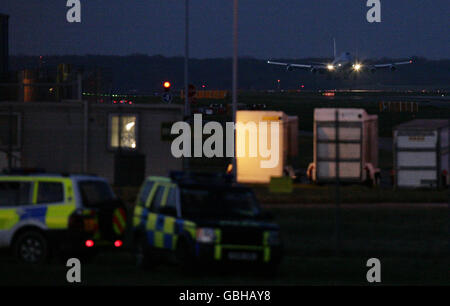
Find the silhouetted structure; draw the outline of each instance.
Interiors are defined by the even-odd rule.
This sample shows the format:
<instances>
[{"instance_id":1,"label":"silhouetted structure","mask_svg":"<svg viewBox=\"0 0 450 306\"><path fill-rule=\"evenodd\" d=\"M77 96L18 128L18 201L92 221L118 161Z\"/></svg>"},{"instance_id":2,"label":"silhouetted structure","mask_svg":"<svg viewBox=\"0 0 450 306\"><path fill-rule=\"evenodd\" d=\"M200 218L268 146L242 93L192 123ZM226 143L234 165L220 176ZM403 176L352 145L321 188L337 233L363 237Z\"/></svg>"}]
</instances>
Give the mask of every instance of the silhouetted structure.
<instances>
[{"instance_id":1,"label":"silhouetted structure","mask_svg":"<svg viewBox=\"0 0 450 306\"><path fill-rule=\"evenodd\" d=\"M9 16L4 14L0 14L0 70L0 81L6 81L8 78L8 73L9 69L8 65L9 59L9 45L8 28Z\"/></svg>"}]
</instances>

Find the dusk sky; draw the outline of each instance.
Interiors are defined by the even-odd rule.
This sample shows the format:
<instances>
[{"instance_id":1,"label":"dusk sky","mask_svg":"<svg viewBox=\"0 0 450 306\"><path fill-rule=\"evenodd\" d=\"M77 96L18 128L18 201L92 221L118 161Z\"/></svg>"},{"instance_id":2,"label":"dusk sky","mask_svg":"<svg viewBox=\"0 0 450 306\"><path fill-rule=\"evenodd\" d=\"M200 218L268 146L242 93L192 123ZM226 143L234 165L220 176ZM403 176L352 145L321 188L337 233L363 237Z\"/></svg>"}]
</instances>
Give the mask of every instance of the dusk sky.
<instances>
[{"instance_id":1,"label":"dusk sky","mask_svg":"<svg viewBox=\"0 0 450 306\"><path fill-rule=\"evenodd\" d=\"M277 58L329 57L333 54L332 38L336 36L338 51L349 51L366 58L423 56L432 59L450 58L450 0L382 0L381 23L368 23L366 19L366 0L282 0L241 0L239 10L239 54L263 59ZM153 55L175 56L184 54L184 0L107 0L81 0L82 8L81 23L67 23L66 18L66 0L2 0L0 12L10 14L10 54L44 55L67 54L90 54L123 55L138 53ZM191 0L191 56L196 58L227 57L232 56L232 0Z\"/></svg>"}]
</instances>

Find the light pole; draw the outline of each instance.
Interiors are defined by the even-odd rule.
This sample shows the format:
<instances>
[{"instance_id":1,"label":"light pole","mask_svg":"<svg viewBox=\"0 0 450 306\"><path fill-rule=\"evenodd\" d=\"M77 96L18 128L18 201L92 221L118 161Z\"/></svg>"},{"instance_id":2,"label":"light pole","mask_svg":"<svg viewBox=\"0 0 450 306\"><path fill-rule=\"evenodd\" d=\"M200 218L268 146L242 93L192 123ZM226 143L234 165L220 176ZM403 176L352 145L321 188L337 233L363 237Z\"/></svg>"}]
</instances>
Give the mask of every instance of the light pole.
<instances>
[{"instance_id":1,"label":"light pole","mask_svg":"<svg viewBox=\"0 0 450 306\"><path fill-rule=\"evenodd\" d=\"M237 96L238 76L238 0L234 0L233 11L233 55L232 78L232 110L233 122L236 127ZM234 130L235 137L234 138L234 147L233 166L232 171L233 169L234 179L236 179L237 175L236 154L236 130Z\"/></svg>"},{"instance_id":2,"label":"light pole","mask_svg":"<svg viewBox=\"0 0 450 306\"><path fill-rule=\"evenodd\" d=\"M185 0L185 49L184 70L184 89L185 105L185 109L184 113L185 117L189 117L190 115L189 103L188 92L188 88L189 84L188 79L188 70L189 48L189 0Z\"/></svg>"}]
</instances>

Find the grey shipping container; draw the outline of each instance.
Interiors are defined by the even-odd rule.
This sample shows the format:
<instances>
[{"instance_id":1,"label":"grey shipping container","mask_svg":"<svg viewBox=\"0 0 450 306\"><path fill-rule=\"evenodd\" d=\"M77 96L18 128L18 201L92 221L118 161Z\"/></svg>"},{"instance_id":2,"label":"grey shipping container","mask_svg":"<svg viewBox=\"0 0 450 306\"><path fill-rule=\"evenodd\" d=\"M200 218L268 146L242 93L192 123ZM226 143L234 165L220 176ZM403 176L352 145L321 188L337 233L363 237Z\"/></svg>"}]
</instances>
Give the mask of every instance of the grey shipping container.
<instances>
[{"instance_id":1,"label":"grey shipping container","mask_svg":"<svg viewBox=\"0 0 450 306\"><path fill-rule=\"evenodd\" d=\"M449 120L441 119L416 119L396 126L393 131L394 151L394 163L395 185L399 187L415 188L420 187L440 187L449 183Z\"/></svg>"}]
</instances>

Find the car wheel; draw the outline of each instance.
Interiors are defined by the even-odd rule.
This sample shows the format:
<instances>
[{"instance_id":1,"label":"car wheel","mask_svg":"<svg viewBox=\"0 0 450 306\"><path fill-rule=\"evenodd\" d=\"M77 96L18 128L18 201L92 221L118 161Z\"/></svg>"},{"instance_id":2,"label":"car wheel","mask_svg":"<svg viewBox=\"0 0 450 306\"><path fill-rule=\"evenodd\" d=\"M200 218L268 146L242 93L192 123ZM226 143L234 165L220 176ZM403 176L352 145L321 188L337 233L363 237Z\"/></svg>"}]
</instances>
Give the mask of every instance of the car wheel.
<instances>
[{"instance_id":1,"label":"car wheel","mask_svg":"<svg viewBox=\"0 0 450 306\"><path fill-rule=\"evenodd\" d=\"M137 267L145 269L149 268L151 265L150 266L151 261L150 256L148 244L144 237L140 237L137 241L136 243L135 250L135 262Z\"/></svg>"},{"instance_id":2,"label":"car wheel","mask_svg":"<svg viewBox=\"0 0 450 306\"><path fill-rule=\"evenodd\" d=\"M14 254L18 260L24 263L31 264L40 264L46 261L48 257L48 244L46 239L40 232L36 231L28 231L21 234L16 240L13 247Z\"/></svg>"},{"instance_id":3,"label":"car wheel","mask_svg":"<svg viewBox=\"0 0 450 306\"><path fill-rule=\"evenodd\" d=\"M185 239L182 239L178 241L175 253L176 259L177 262L183 272L190 273L194 270L195 270L194 263L195 265L194 259L190 250L190 246L189 245Z\"/></svg>"}]
</instances>

